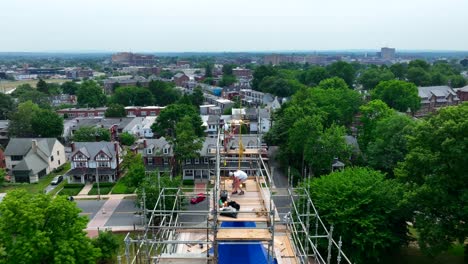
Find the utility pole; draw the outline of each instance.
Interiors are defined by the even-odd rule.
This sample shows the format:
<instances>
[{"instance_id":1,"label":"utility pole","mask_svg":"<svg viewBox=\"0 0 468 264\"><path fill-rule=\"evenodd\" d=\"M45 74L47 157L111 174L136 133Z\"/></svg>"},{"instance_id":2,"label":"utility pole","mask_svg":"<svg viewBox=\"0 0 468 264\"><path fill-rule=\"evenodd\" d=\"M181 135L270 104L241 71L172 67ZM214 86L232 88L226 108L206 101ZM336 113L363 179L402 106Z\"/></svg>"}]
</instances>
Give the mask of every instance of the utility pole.
<instances>
[{"instance_id":1,"label":"utility pole","mask_svg":"<svg viewBox=\"0 0 468 264\"><path fill-rule=\"evenodd\" d=\"M96 162L96 179L98 191L98 200L101 200L100 191L99 181L99 177L98 170L99 162Z\"/></svg>"}]
</instances>

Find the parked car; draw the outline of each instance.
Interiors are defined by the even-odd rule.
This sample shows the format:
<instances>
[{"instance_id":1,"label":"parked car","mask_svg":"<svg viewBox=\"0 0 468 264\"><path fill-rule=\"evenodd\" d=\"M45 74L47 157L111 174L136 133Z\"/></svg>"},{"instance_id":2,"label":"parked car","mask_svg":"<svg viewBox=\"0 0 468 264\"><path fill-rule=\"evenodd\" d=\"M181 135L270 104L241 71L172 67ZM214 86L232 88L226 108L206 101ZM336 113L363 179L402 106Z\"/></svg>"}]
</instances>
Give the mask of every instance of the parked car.
<instances>
[{"instance_id":1,"label":"parked car","mask_svg":"<svg viewBox=\"0 0 468 264\"><path fill-rule=\"evenodd\" d=\"M63 177L64 176L60 175L55 177L54 178L51 182L52 185L56 185L60 183L63 179Z\"/></svg>"}]
</instances>

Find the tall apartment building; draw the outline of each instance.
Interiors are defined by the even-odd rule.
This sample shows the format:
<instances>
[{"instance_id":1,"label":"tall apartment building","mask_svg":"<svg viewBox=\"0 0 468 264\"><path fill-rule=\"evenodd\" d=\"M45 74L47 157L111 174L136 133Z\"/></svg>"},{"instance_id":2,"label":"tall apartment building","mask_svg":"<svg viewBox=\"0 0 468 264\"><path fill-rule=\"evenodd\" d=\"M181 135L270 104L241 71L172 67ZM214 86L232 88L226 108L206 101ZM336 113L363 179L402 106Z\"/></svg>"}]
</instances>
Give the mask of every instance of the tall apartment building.
<instances>
[{"instance_id":1,"label":"tall apartment building","mask_svg":"<svg viewBox=\"0 0 468 264\"><path fill-rule=\"evenodd\" d=\"M382 49L381 47L380 57L385 60L391 60L395 58L395 48L393 48L383 47Z\"/></svg>"},{"instance_id":2,"label":"tall apartment building","mask_svg":"<svg viewBox=\"0 0 468 264\"><path fill-rule=\"evenodd\" d=\"M155 56L153 55L143 54L139 54L128 52L121 52L113 55L112 56L112 62L116 64L132 65L135 66L151 65L155 63Z\"/></svg>"}]
</instances>

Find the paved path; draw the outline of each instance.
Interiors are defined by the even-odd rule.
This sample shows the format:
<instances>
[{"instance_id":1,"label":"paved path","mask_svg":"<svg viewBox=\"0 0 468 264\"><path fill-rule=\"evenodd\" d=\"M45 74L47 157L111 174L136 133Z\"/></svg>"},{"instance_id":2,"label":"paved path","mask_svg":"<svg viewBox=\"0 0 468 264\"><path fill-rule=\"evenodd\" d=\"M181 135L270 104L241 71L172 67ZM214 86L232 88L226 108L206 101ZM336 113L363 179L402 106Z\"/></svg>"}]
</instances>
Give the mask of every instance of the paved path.
<instances>
[{"instance_id":1,"label":"paved path","mask_svg":"<svg viewBox=\"0 0 468 264\"><path fill-rule=\"evenodd\" d=\"M100 195L100 198L103 199L123 199L127 197L137 197L137 195L135 194L111 194L109 195ZM83 199L99 199L99 196L97 195L76 195L78 196L73 196L73 198L78 200Z\"/></svg>"},{"instance_id":2,"label":"paved path","mask_svg":"<svg viewBox=\"0 0 468 264\"><path fill-rule=\"evenodd\" d=\"M119 196L120 197L112 196L111 196L103 205L94 217L90 221L87 226L88 235L88 236L93 237L97 235L97 230L100 229L105 229L105 225L106 223L110 218L117 207L120 203L122 201L123 197Z\"/></svg>"},{"instance_id":3,"label":"paved path","mask_svg":"<svg viewBox=\"0 0 468 264\"><path fill-rule=\"evenodd\" d=\"M78 196L87 195L92 188L93 186L93 184L88 182L78 194Z\"/></svg>"}]
</instances>

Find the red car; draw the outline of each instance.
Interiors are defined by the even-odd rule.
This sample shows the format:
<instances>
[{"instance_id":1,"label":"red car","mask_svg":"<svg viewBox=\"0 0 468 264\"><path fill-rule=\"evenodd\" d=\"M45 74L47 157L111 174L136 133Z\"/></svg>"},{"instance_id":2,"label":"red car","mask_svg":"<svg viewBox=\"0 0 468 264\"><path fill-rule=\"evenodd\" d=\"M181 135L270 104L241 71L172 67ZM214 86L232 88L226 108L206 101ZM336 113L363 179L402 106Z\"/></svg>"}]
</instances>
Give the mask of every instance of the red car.
<instances>
[{"instance_id":1,"label":"red car","mask_svg":"<svg viewBox=\"0 0 468 264\"><path fill-rule=\"evenodd\" d=\"M191 204L197 204L205 200L206 198L205 194L204 193L200 193L195 197L191 198Z\"/></svg>"}]
</instances>

